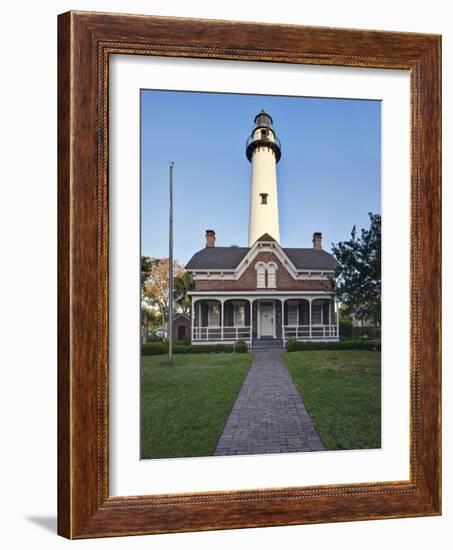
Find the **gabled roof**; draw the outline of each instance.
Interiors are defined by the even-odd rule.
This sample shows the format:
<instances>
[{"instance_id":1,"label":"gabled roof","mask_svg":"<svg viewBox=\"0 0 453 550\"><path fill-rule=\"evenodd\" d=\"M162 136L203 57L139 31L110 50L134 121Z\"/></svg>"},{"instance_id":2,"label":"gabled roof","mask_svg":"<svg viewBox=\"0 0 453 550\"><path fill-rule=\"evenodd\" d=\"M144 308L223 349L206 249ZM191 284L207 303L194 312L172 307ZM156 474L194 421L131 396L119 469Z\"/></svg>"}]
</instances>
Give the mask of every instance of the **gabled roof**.
<instances>
[{"instance_id":1,"label":"gabled roof","mask_svg":"<svg viewBox=\"0 0 453 550\"><path fill-rule=\"evenodd\" d=\"M209 270L236 269L241 262L250 250L250 248L242 247L207 247L194 254L186 266L186 270ZM298 270L313 270L320 271L324 270L328 271L337 269L338 263L332 255L325 251L312 248L282 248L283 251ZM275 239L269 238L267 241Z\"/></svg>"},{"instance_id":2,"label":"gabled roof","mask_svg":"<svg viewBox=\"0 0 453 550\"><path fill-rule=\"evenodd\" d=\"M185 267L188 270L194 269L198 270L209 269L235 269L243 259L250 249L245 247L207 247L195 253Z\"/></svg>"},{"instance_id":3,"label":"gabled roof","mask_svg":"<svg viewBox=\"0 0 453 550\"><path fill-rule=\"evenodd\" d=\"M335 270L339 264L333 255L323 250L319 250L312 248L284 248L282 249L297 269L316 270Z\"/></svg>"},{"instance_id":4,"label":"gabled roof","mask_svg":"<svg viewBox=\"0 0 453 550\"><path fill-rule=\"evenodd\" d=\"M175 320L179 318L179 317L183 317L187 319L188 320L190 320L190 317L184 313L179 313L175 315L174 314L173 320Z\"/></svg>"},{"instance_id":5,"label":"gabled roof","mask_svg":"<svg viewBox=\"0 0 453 550\"><path fill-rule=\"evenodd\" d=\"M267 233L266 233L256 240L258 241L271 242L276 240L272 237L272 236Z\"/></svg>"}]
</instances>

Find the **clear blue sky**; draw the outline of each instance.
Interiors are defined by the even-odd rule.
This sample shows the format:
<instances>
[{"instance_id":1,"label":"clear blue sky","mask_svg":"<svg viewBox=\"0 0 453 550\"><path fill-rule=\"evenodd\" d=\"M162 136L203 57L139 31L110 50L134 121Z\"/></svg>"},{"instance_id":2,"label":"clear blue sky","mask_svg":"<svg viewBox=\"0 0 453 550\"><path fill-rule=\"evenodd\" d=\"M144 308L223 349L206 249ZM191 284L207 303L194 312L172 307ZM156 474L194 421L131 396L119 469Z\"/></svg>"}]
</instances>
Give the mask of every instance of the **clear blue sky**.
<instances>
[{"instance_id":1,"label":"clear blue sky","mask_svg":"<svg viewBox=\"0 0 453 550\"><path fill-rule=\"evenodd\" d=\"M141 90L142 254L154 257L168 256L168 162L174 160L174 258L185 264L196 251L204 247L206 228L216 230L217 246L247 246L251 165L245 155L245 142L251 131L255 115L263 108L273 117L275 131L282 142L282 157L277 166L281 246L286 247L310 247L313 231L323 232L323 248L331 251L331 243L347 239L354 224L359 228L368 226L368 212L378 213L381 209L381 106L380 101L227 94Z\"/></svg>"}]
</instances>

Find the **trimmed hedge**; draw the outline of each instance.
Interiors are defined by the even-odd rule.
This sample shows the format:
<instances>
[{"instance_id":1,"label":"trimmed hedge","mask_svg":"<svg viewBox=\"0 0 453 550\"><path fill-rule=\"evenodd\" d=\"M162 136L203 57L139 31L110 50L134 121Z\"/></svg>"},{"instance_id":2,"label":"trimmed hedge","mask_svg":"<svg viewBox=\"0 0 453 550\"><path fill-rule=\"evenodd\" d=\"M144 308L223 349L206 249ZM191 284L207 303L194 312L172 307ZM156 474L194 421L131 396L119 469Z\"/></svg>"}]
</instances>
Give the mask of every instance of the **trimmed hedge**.
<instances>
[{"instance_id":1,"label":"trimmed hedge","mask_svg":"<svg viewBox=\"0 0 453 550\"><path fill-rule=\"evenodd\" d=\"M347 340L336 342L301 342L293 339L289 339L286 344L286 349L288 352L317 350L358 350L381 351L381 345L380 341Z\"/></svg>"},{"instance_id":2,"label":"trimmed hedge","mask_svg":"<svg viewBox=\"0 0 453 550\"><path fill-rule=\"evenodd\" d=\"M154 343L150 343L142 344L141 353L143 356L147 356L160 355L167 353L168 349L168 345L163 342L156 342Z\"/></svg>"},{"instance_id":3,"label":"trimmed hedge","mask_svg":"<svg viewBox=\"0 0 453 550\"><path fill-rule=\"evenodd\" d=\"M218 344L196 345L187 345L175 344L173 347L173 354L180 354L203 353L232 353L234 350L232 345ZM155 343L151 343L143 344L141 352L142 356L162 355L168 353L168 342L157 342Z\"/></svg>"},{"instance_id":4,"label":"trimmed hedge","mask_svg":"<svg viewBox=\"0 0 453 550\"><path fill-rule=\"evenodd\" d=\"M248 351L248 347L245 341L243 340L238 340L235 345L235 351L238 353L247 353Z\"/></svg>"},{"instance_id":5,"label":"trimmed hedge","mask_svg":"<svg viewBox=\"0 0 453 550\"><path fill-rule=\"evenodd\" d=\"M352 332L352 339L359 338L363 338L380 339L381 335L381 327L353 327Z\"/></svg>"},{"instance_id":6,"label":"trimmed hedge","mask_svg":"<svg viewBox=\"0 0 453 550\"><path fill-rule=\"evenodd\" d=\"M176 354L181 354L204 353L232 353L234 350L232 345L216 344L207 344L205 345L197 345L181 346L175 345L173 348L173 352Z\"/></svg>"}]
</instances>

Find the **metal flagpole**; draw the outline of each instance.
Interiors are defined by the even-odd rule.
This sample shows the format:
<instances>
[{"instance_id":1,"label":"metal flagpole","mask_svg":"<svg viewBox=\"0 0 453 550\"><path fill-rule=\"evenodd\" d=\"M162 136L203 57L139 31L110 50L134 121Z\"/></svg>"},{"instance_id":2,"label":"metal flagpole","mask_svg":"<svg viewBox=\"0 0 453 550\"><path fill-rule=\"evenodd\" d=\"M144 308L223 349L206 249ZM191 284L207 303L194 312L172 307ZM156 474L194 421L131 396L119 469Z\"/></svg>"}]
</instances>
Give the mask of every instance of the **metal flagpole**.
<instances>
[{"instance_id":1,"label":"metal flagpole","mask_svg":"<svg viewBox=\"0 0 453 550\"><path fill-rule=\"evenodd\" d=\"M168 299L168 315L167 332L169 355L169 365L172 365L173 357L173 170L174 162L170 160L169 167L169 276Z\"/></svg>"}]
</instances>

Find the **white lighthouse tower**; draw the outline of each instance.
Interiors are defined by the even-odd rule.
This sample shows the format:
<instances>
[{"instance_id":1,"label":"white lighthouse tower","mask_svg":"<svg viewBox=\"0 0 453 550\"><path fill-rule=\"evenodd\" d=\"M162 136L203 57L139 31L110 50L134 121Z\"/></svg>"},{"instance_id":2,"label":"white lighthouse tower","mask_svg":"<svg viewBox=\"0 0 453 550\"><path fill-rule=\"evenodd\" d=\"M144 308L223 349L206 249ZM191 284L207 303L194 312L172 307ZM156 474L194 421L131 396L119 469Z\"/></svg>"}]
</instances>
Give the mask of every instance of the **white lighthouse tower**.
<instances>
[{"instance_id":1,"label":"white lighthouse tower","mask_svg":"<svg viewBox=\"0 0 453 550\"><path fill-rule=\"evenodd\" d=\"M280 241L276 165L281 156L281 145L275 133L271 116L263 110L255 118L255 124L251 134L247 141L246 154L252 165L249 226L249 248L264 234L267 233L278 242Z\"/></svg>"}]
</instances>

